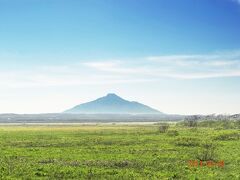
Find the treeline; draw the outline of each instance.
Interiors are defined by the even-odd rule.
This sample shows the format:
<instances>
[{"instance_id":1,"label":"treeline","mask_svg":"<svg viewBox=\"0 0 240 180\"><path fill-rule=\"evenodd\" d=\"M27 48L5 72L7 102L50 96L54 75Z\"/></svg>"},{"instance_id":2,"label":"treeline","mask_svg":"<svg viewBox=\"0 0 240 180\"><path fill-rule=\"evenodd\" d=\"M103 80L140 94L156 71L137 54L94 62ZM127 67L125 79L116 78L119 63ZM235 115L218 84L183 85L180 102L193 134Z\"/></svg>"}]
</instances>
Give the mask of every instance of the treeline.
<instances>
[{"instance_id":1,"label":"treeline","mask_svg":"<svg viewBox=\"0 0 240 180\"><path fill-rule=\"evenodd\" d=\"M215 114L211 114L209 115L195 115L185 116L185 118L183 119L188 120L199 120L197 121L202 120L240 120L240 114L228 115L218 114L220 115Z\"/></svg>"},{"instance_id":2,"label":"treeline","mask_svg":"<svg viewBox=\"0 0 240 180\"><path fill-rule=\"evenodd\" d=\"M195 115L197 116L189 116L187 117L182 121L176 124L179 126L190 127L207 127L219 129L240 129L240 118L237 116L227 116L221 115L205 116L201 116Z\"/></svg>"}]
</instances>

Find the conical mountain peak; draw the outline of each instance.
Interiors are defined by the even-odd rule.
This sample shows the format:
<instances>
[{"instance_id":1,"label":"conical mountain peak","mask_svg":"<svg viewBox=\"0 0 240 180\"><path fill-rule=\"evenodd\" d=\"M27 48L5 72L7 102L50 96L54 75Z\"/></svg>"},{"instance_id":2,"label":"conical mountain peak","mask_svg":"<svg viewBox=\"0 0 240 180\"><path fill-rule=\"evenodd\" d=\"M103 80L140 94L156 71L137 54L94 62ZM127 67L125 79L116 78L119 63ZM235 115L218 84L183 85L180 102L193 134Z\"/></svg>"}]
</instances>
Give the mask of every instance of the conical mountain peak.
<instances>
[{"instance_id":1,"label":"conical mountain peak","mask_svg":"<svg viewBox=\"0 0 240 180\"><path fill-rule=\"evenodd\" d=\"M121 97L113 93L109 93L104 97L111 98L121 98Z\"/></svg>"},{"instance_id":2,"label":"conical mountain peak","mask_svg":"<svg viewBox=\"0 0 240 180\"><path fill-rule=\"evenodd\" d=\"M109 93L105 96L108 97L120 97L114 93Z\"/></svg>"},{"instance_id":3,"label":"conical mountain peak","mask_svg":"<svg viewBox=\"0 0 240 180\"><path fill-rule=\"evenodd\" d=\"M117 95L113 93L108 93L107 95L101 98L102 99L107 99L120 100L124 100L124 99Z\"/></svg>"},{"instance_id":4,"label":"conical mountain peak","mask_svg":"<svg viewBox=\"0 0 240 180\"><path fill-rule=\"evenodd\" d=\"M105 96L97 99L93 101L85 103L78 105L73 108L66 111L63 113L78 113L93 114L97 114L101 113L106 114L155 114L162 113L157 110L140 103L128 101L113 93L110 93Z\"/></svg>"}]
</instances>

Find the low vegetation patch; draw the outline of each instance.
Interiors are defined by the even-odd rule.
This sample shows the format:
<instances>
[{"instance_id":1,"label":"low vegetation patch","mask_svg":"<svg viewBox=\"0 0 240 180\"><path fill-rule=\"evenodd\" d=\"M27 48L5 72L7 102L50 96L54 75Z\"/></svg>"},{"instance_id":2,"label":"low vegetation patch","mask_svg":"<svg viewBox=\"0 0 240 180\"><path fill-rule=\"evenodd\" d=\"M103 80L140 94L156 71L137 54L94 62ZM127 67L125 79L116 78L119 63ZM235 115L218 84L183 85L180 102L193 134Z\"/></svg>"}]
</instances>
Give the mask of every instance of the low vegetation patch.
<instances>
[{"instance_id":1,"label":"low vegetation patch","mask_svg":"<svg viewBox=\"0 0 240 180\"><path fill-rule=\"evenodd\" d=\"M168 136L178 136L179 134L180 133L176 130L169 130L167 133Z\"/></svg>"},{"instance_id":2,"label":"low vegetation patch","mask_svg":"<svg viewBox=\"0 0 240 180\"><path fill-rule=\"evenodd\" d=\"M199 148L197 153L196 154L196 159L200 160L201 161L216 161L217 159L217 152L216 154L217 147L216 143L215 143L211 141L210 142L206 142L202 143L200 148Z\"/></svg>"},{"instance_id":3,"label":"low vegetation patch","mask_svg":"<svg viewBox=\"0 0 240 180\"><path fill-rule=\"evenodd\" d=\"M191 137L179 137L181 138L177 138L175 141L175 145L180 146L185 146L189 147L200 146L201 144L201 140L197 138Z\"/></svg>"},{"instance_id":4,"label":"low vegetation patch","mask_svg":"<svg viewBox=\"0 0 240 180\"><path fill-rule=\"evenodd\" d=\"M239 135L239 131L235 129L214 130L216 127L190 127L178 126L162 123L164 124L146 125L102 125L90 126L86 125L82 126L29 126L23 127L5 126L1 127L0 136L0 179L91 179L95 180L102 179L205 179L239 179L240 146ZM188 161L195 162L205 161L204 165L211 161L215 163L223 161L224 167L215 166L211 168L206 166L202 167L198 166L190 167Z\"/></svg>"},{"instance_id":5,"label":"low vegetation patch","mask_svg":"<svg viewBox=\"0 0 240 180\"><path fill-rule=\"evenodd\" d=\"M231 140L240 140L240 132L227 132L229 133L224 133L216 136L215 139L216 140L226 141Z\"/></svg>"}]
</instances>

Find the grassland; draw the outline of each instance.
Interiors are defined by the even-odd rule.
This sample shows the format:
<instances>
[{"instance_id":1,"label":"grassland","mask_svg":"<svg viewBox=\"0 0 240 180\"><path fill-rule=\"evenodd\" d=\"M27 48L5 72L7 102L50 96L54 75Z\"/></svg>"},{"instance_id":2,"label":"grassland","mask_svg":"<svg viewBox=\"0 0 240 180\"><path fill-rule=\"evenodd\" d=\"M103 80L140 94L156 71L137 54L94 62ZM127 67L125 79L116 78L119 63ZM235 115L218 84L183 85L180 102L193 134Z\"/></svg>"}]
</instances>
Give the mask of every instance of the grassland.
<instances>
[{"instance_id":1,"label":"grassland","mask_svg":"<svg viewBox=\"0 0 240 180\"><path fill-rule=\"evenodd\" d=\"M219 129L206 127L190 128L171 124L170 128L164 133L159 132L159 125L106 125L101 124L92 126L94 125L57 126L59 125L43 126L38 125L32 126L0 126L0 178L3 179L103 179L240 179L240 150L239 129ZM199 163L202 161L203 165L193 166L189 164L190 159ZM209 160L216 164L212 166L206 165ZM224 166L216 165L220 161L224 162Z\"/></svg>"}]
</instances>

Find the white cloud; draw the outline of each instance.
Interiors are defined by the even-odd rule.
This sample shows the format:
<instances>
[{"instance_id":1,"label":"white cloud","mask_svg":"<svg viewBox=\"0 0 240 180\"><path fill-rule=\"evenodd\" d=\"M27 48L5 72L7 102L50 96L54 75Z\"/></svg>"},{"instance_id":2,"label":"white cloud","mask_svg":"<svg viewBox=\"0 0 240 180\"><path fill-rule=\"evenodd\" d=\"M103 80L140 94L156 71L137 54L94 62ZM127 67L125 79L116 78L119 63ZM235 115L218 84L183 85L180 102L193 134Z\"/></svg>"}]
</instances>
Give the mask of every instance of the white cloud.
<instances>
[{"instance_id":1,"label":"white cloud","mask_svg":"<svg viewBox=\"0 0 240 180\"><path fill-rule=\"evenodd\" d=\"M87 66L101 72L109 73L113 74L124 75L128 74L130 76L150 78L159 78L164 77L182 79L198 79L209 78L232 77L236 77L240 76L240 55L238 51L230 53L229 52L221 53L210 54L198 55L181 55L159 56L152 56L144 58L140 58L139 61L130 62L124 61L122 63L111 61L110 63L109 61L98 63L90 63L84 64ZM107 65L111 63L111 66Z\"/></svg>"},{"instance_id":2,"label":"white cloud","mask_svg":"<svg viewBox=\"0 0 240 180\"><path fill-rule=\"evenodd\" d=\"M219 78L224 77L240 77L240 54L239 50L234 52L214 53L213 54L183 55L156 56L144 57L132 60L114 60L96 61L80 62L73 64L54 66L46 66L21 69L17 71L11 70L0 71L0 88L38 87L61 86L101 85L106 84L126 83L152 81L156 81L160 78L189 79Z\"/></svg>"},{"instance_id":3,"label":"white cloud","mask_svg":"<svg viewBox=\"0 0 240 180\"><path fill-rule=\"evenodd\" d=\"M123 78L123 75L102 73L91 69L94 67L100 68L102 70L107 70L100 66L89 66L89 68L86 68L86 64L84 65L72 65L48 67L37 67L30 70L26 70L10 71L0 71L0 88L22 88L43 87L66 86L96 85L111 84L121 83L142 82L147 80L145 78L133 77Z\"/></svg>"}]
</instances>

